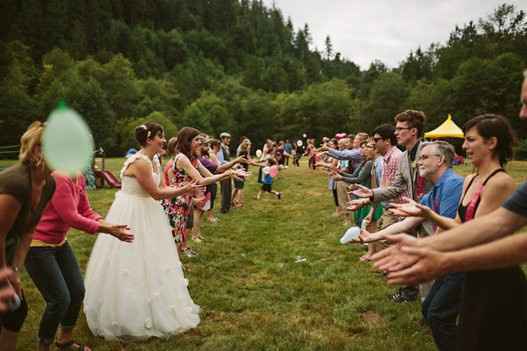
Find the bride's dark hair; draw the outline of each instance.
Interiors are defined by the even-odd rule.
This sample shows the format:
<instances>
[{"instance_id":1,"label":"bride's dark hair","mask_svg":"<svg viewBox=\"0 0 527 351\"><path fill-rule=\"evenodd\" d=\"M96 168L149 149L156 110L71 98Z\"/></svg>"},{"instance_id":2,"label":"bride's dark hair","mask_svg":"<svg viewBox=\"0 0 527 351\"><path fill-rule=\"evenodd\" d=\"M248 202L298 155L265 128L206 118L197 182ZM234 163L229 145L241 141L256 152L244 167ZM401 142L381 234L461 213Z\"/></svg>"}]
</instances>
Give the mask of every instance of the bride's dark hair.
<instances>
[{"instance_id":1,"label":"bride's dark hair","mask_svg":"<svg viewBox=\"0 0 527 351\"><path fill-rule=\"evenodd\" d=\"M147 122L147 123L137 126L135 130L135 136L137 141L142 147L146 146L147 139L153 139L157 135L162 136L164 132L163 127L159 124L155 122Z\"/></svg>"},{"instance_id":2,"label":"bride's dark hair","mask_svg":"<svg viewBox=\"0 0 527 351\"><path fill-rule=\"evenodd\" d=\"M190 127L183 127L177 135L177 142L175 147L177 152L180 152L186 155L189 159L193 158L191 150L191 145L194 138L200 134L200 131L194 128Z\"/></svg>"}]
</instances>

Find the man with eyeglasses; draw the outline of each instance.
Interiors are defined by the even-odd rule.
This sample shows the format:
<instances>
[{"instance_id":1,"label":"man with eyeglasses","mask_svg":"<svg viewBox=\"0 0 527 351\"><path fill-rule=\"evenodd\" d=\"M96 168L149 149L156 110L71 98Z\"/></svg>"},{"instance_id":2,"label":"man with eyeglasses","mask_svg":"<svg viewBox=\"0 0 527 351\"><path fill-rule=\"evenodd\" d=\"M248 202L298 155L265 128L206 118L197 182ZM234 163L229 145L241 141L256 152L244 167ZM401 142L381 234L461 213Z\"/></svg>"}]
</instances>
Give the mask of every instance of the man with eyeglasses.
<instances>
[{"instance_id":1,"label":"man with eyeglasses","mask_svg":"<svg viewBox=\"0 0 527 351\"><path fill-rule=\"evenodd\" d=\"M370 189L357 185L358 189L354 193L360 199L352 200L349 204L349 210L355 210L372 202L384 202L398 198L402 196L410 196L414 201L419 201L421 197L430 187L430 183L418 174L416 162L416 157L420 150L421 146L421 138L423 134L425 114L421 111L407 110L395 116L395 134L398 144L406 148L401 157L400 163L394 179L390 185L374 189ZM392 295L392 300L397 303L417 300L418 290L416 286L407 286L400 289Z\"/></svg>"},{"instance_id":2,"label":"man with eyeglasses","mask_svg":"<svg viewBox=\"0 0 527 351\"><path fill-rule=\"evenodd\" d=\"M452 162L455 156L455 151L452 145L443 141L423 143L418 157L417 164L420 175L433 183L433 188L421 198L420 203L426 206L442 216L451 218L455 218L460 197L462 193L464 178L452 171ZM440 351L456 350L457 320L461 300L464 275L463 273L453 272L439 278L435 281L422 304L422 313L424 319L431 329L434 340ZM395 234L409 231L425 222L424 217L411 217L416 205L411 202L404 204L397 204L390 211L406 217L403 221L394 224L374 234L362 233L361 238L367 241L381 239L387 235ZM438 232L437 227L427 223L432 228L432 232Z\"/></svg>"}]
</instances>

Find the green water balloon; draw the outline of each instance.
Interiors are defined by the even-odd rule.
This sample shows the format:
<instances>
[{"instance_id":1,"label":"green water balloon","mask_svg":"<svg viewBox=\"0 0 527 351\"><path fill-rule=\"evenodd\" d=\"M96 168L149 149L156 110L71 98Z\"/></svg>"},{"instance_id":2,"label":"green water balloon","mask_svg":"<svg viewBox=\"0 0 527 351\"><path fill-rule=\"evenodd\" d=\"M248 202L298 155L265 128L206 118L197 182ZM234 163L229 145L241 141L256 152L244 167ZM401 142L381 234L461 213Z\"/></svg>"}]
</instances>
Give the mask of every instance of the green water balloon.
<instances>
[{"instance_id":1,"label":"green water balloon","mask_svg":"<svg viewBox=\"0 0 527 351\"><path fill-rule=\"evenodd\" d=\"M51 169L60 171L72 175L85 170L91 165L94 147L93 137L88 126L83 119L75 110L68 108L64 102L61 102L56 109L52 111L48 118L43 135L42 142L43 153L47 163Z\"/></svg>"}]
</instances>

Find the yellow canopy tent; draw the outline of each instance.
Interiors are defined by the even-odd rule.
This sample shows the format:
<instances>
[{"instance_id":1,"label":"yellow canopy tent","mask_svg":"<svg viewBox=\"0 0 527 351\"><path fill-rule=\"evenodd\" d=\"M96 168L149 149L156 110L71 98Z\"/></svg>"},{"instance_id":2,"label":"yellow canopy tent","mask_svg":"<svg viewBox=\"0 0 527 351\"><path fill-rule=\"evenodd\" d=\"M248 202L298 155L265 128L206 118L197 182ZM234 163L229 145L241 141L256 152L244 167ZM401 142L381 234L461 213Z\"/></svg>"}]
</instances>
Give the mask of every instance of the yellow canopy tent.
<instances>
[{"instance_id":1,"label":"yellow canopy tent","mask_svg":"<svg viewBox=\"0 0 527 351\"><path fill-rule=\"evenodd\" d=\"M425 133L425 138L429 139L446 138L464 138L464 134L461 128L458 127L452 119L452 116L449 114L447 118L440 126L433 130Z\"/></svg>"}]
</instances>

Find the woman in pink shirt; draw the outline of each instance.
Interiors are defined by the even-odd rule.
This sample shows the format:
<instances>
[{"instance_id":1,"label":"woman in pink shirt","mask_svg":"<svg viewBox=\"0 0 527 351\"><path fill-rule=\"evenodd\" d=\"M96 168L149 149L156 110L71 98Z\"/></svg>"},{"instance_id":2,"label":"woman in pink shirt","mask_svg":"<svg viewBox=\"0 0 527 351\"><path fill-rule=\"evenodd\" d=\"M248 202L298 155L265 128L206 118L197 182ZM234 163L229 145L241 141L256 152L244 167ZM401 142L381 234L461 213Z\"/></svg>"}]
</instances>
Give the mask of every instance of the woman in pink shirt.
<instances>
[{"instance_id":1,"label":"woman in pink shirt","mask_svg":"<svg viewBox=\"0 0 527 351\"><path fill-rule=\"evenodd\" d=\"M56 190L48 205L45 209L33 235L31 246L26 259L25 266L31 278L47 303L45 310L40 323L39 336L39 350L49 350L60 324L61 332L56 342L57 347L62 350L74 350L87 351L91 349L72 340L72 332L79 314L84 296L84 282L76 259L67 239L67 232L72 227L91 234L100 233L107 233L123 241L130 242L134 239L126 225L115 225L105 222L99 214L92 210L85 189L85 180L83 176L69 177L54 171L52 175L56 184Z\"/></svg>"}]
</instances>

